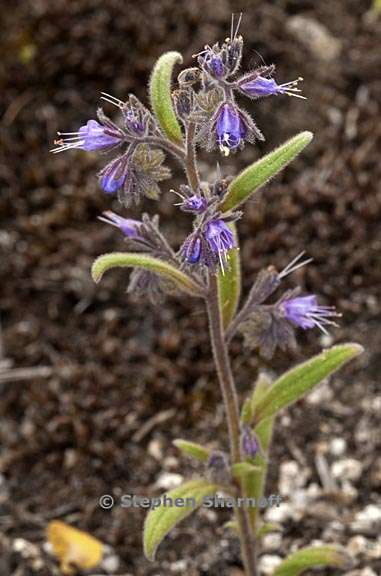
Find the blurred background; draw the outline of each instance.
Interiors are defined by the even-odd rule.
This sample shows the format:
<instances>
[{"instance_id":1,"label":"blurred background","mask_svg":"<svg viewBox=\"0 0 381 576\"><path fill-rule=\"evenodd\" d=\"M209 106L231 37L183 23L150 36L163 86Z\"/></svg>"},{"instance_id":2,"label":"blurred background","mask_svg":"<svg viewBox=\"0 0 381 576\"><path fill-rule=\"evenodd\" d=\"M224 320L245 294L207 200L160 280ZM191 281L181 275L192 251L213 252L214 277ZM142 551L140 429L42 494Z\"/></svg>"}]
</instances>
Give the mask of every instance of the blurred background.
<instances>
[{"instance_id":1,"label":"blurred background","mask_svg":"<svg viewBox=\"0 0 381 576\"><path fill-rule=\"evenodd\" d=\"M331 344L353 339L367 347L365 355L278 419L267 493L281 492L286 503L278 514L284 532L266 538L262 561L263 573L267 575L289 550L315 541L340 542L355 556L353 575L373 576L381 573L380 509L377 497L381 482L379 419L380 323L380 115L381 78L380 21L369 0L281 0L277 1L133 0L17 0L3 5L1 38L0 281L0 571L4 576L47 575L57 573L44 545L47 522L57 518L91 533L113 548L109 573L137 575L172 574L238 576L242 573L236 541L221 526L227 518L225 512L203 510L177 529L163 544L156 565L142 559L141 532L144 510L101 510L97 503L101 493L155 495L198 471L170 444L176 436L216 445L217 434L226 443L222 409L208 341L206 320L202 305L187 298L173 298L154 308L145 300L135 302L125 292L127 272L114 270L96 287L88 274L93 259L103 252L124 249L122 235L96 220L102 210L112 208L126 217L127 213L103 194L95 176L104 161L101 156L75 151L52 156L49 152L57 130L73 131L94 116L102 90L124 100L130 91L147 102L146 87L150 71L159 54L170 49L182 52L185 65L192 65L192 54L229 35L232 12L244 12L241 31L245 39L243 70L275 62L279 83L302 76L305 99L271 97L248 105L267 141L223 160L216 155L201 155L202 176L209 179L219 158L225 175L229 176L300 130L313 130L316 138L296 162L248 204L240 224L245 294L261 268L272 263L281 269L303 249L315 262L292 277L307 291L320 294L324 303L336 305L344 317L329 339L318 334L300 334L300 352L265 363L235 340L231 351L241 398L251 387L260 368L278 372ZM162 228L177 247L189 230L189 218L175 209L169 188L180 184L182 176L173 163L174 179L164 183L161 202L144 202L142 208L151 214L160 212Z\"/></svg>"}]
</instances>

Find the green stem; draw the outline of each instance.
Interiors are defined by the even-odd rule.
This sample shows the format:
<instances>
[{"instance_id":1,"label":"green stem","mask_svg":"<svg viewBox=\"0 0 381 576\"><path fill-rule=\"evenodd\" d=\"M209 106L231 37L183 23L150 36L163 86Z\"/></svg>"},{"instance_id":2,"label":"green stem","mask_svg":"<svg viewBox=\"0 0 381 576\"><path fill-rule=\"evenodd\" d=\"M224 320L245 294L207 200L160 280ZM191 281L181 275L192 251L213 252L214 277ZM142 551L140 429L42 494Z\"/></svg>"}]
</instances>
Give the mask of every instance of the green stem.
<instances>
[{"instance_id":1,"label":"green stem","mask_svg":"<svg viewBox=\"0 0 381 576\"><path fill-rule=\"evenodd\" d=\"M206 299L209 319L210 335L215 363L223 398L227 419L230 447L231 464L241 462L240 441L240 427L239 404L224 335L224 330L218 292L218 282L216 273L212 271L209 276L209 293ZM239 527L239 533L246 576L257 576L256 564L255 541L252 533L248 511L244 508L237 507L235 511ZM243 487L239 484L240 497L245 497Z\"/></svg>"}]
</instances>

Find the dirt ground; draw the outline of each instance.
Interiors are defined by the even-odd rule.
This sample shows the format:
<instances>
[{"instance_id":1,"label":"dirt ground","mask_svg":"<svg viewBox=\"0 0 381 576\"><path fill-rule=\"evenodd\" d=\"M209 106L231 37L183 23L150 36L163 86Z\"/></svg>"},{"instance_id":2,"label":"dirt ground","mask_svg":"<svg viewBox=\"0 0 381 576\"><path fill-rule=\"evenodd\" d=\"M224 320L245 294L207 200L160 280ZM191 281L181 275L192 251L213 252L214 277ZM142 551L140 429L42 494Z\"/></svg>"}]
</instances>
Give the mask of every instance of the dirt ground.
<instances>
[{"instance_id":1,"label":"dirt ground","mask_svg":"<svg viewBox=\"0 0 381 576\"><path fill-rule=\"evenodd\" d=\"M48 152L57 130L72 131L93 116L102 90L123 98L131 91L146 100L147 77L156 58L167 49L182 51L186 65L204 45L227 37L232 12L244 11L242 31L246 41L244 68L275 62L280 82L303 76L306 101L285 97L271 98L249 105L267 142L221 162L225 174L231 174L300 130L313 130L316 138L301 157L249 204L239 225L246 293L260 268L271 263L282 268L304 248L315 261L296 278L306 290L316 292L344 314L329 343L316 333L300 334L300 352L264 363L235 340L231 352L242 399L262 367L277 373L332 342L357 341L367 348L362 357L277 420L267 494L281 492L286 505L274 512L284 531L266 538L261 561L264 574L292 549L318 541L342 543L355 559L351 575L381 575L380 504L381 471L379 417L381 406L379 381L381 332L380 320L380 122L381 81L380 18L371 14L369 0L291 0L267 1L83 0L2 2L1 58L0 259L1 366L0 381L0 575L4 576L45 576L58 573L44 546L46 524L57 518L90 532L111 547L110 574L141 576L172 574L234 576L242 575L237 542L222 527L227 512L204 510L179 526L163 544L154 565L144 560L140 535L145 511L116 508L104 512L97 503L101 494L153 495L198 471L171 444L179 436L226 447L223 414L207 336L206 318L201 304L175 297L154 309L147 301L136 302L126 295L127 272L111 272L95 287L88 272L95 256L124 246L120 235L95 219L110 203L98 187L95 175L103 159L79 151L53 156ZM163 228L177 247L187 233L188 219L178 214L168 190L180 182L181 173L175 173L159 204L146 201L142 209L160 213ZM202 156L203 177L214 171L217 156ZM318 573L333 576L337 570L324 570Z\"/></svg>"}]
</instances>

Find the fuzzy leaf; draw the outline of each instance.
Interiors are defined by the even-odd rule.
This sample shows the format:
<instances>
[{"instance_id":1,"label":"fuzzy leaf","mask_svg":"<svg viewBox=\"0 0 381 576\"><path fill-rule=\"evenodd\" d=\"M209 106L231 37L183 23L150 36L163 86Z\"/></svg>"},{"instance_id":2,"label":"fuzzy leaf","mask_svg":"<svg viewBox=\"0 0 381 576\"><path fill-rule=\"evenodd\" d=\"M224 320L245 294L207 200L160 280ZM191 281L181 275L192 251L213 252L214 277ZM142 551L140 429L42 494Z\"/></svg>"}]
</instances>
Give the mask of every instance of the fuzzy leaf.
<instances>
[{"instance_id":1,"label":"fuzzy leaf","mask_svg":"<svg viewBox=\"0 0 381 576\"><path fill-rule=\"evenodd\" d=\"M147 516L144 527L144 553L148 560L154 560L157 547L172 528L202 505L205 497L214 495L218 489L218 485L210 483L202 478L184 483L183 485L171 491L166 494L167 498L171 498L174 504L176 499L180 499L184 504L188 503L184 499L189 498L195 499L186 506L182 507L174 505L172 507L168 505L158 507L150 511Z\"/></svg>"},{"instance_id":2,"label":"fuzzy leaf","mask_svg":"<svg viewBox=\"0 0 381 576\"><path fill-rule=\"evenodd\" d=\"M178 144L182 142L182 133L180 125L176 117L172 101L171 92L171 80L173 68L177 63L181 64L183 59L180 53L172 51L164 54L157 61L153 69L150 84L150 98L153 111L163 131L170 140Z\"/></svg>"},{"instance_id":3,"label":"fuzzy leaf","mask_svg":"<svg viewBox=\"0 0 381 576\"><path fill-rule=\"evenodd\" d=\"M220 303L224 327L226 328L234 317L237 310L241 292L241 277L240 256L239 247L229 251L229 264L224 271L223 274L221 269L219 269L218 278L218 283ZM238 247L238 237L235 224L230 222L229 226L233 233Z\"/></svg>"},{"instance_id":4,"label":"fuzzy leaf","mask_svg":"<svg viewBox=\"0 0 381 576\"><path fill-rule=\"evenodd\" d=\"M302 549L292 554L287 558L276 568L273 576L299 576L306 570L315 567L324 567L329 566L347 569L352 568L352 560L345 550L337 546L332 546L328 545L326 546L310 547Z\"/></svg>"},{"instance_id":5,"label":"fuzzy leaf","mask_svg":"<svg viewBox=\"0 0 381 576\"><path fill-rule=\"evenodd\" d=\"M223 528L231 530L234 534L239 536L239 526L236 520L229 520L223 524Z\"/></svg>"},{"instance_id":6,"label":"fuzzy leaf","mask_svg":"<svg viewBox=\"0 0 381 576\"><path fill-rule=\"evenodd\" d=\"M254 410L255 406L259 399L259 394L263 395L270 388L272 381L268 375L264 373L260 373L255 383L253 392L244 402L241 413L241 422L248 425L251 424L254 418Z\"/></svg>"},{"instance_id":7,"label":"fuzzy leaf","mask_svg":"<svg viewBox=\"0 0 381 576\"><path fill-rule=\"evenodd\" d=\"M274 523L263 523L257 531L256 534L256 538L259 539L270 533L276 532L280 532L282 531L282 527L278 524Z\"/></svg>"},{"instance_id":8,"label":"fuzzy leaf","mask_svg":"<svg viewBox=\"0 0 381 576\"><path fill-rule=\"evenodd\" d=\"M154 257L138 253L127 253L129 252L120 253L116 252L103 255L97 258L94 262L92 268L92 274L93 280L97 283L100 281L104 273L108 270L117 267L134 267L146 269L161 275L174 282L182 290L195 296L201 296L201 289L191 278L173 266L164 261Z\"/></svg>"},{"instance_id":9,"label":"fuzzy leaf","mask_svg":"<svg viewBox=\"0 0 381 576\"><path fill-rule=\"evenodd\" d=\"M311 390L325 378L333 373L350 360L362 353L363 349L359 344L350 343L335 346L324 351L320 354L288 371L277 380L263 397L259 399L255 406L255 420L257 423L275 414L284 408L296 402Z\"/></svg>"},{"instance_id":10,"label":"fuzzy leaf","mask_svg":"<svg viewBox=\"0 0 381 576\"><path fill-rule=\"evenodd\" d=\"M235 478L240 479L254 472L258 472L261 471L261 467L255 465L249 462L241 462L234 464L232 467L232 474Z\"/></svg>"},{"instance_id":11,"label":"fuzzy leaf","mask_svg":"<svg viewBox=\"0 0 381 576\"><path fill-rule=\"evenodd\" d=\"M205 462L207 461L209 457L210 451L201 445L197 443L192 442L181 439L177 439L172 442L179 450L185 454L190 456L200 461Z\"/></svg>"},{"instance_id":12,"label":"fuzzy leaf","mask_svg":"<svg viewBox=\"0 0 381 576\"><path fill-rule=\"evenodd\" d=\"M305 146L311 142L313 135L311 132L306 131L298 134L242 171L230 184L226 195L220 207L223 212L234 209L249 198L253 193L267 182L279 172L301 152Z\"/></svg>"},{"instance_id":13,"label":"fuzzy leaf","mask_svg":"<svg viewBox=\"0 0 381 576\"><path fill-rule=\"evenodd\" d=\"M258 424L254 431L262 450L263 455L257 454L255 460L255 464L260 466L260 470L248 475L244 480L244 489L248 497L254 498L258 503L264 492L268 463L268 457L272 435L275 417L271 417L263 420ZM255 403L259 402L267 393L272 383L270 378L265 374L260 374L257 379L253 394L249 400L250 404L250 408L247 415L250 417L246 423L249 424L252 422ZM256 530L259 512L258 509L253 507L249 511L250 521L254 530ZM240 417L243 418L244 414Z\"/></svg>"}]
</instances>

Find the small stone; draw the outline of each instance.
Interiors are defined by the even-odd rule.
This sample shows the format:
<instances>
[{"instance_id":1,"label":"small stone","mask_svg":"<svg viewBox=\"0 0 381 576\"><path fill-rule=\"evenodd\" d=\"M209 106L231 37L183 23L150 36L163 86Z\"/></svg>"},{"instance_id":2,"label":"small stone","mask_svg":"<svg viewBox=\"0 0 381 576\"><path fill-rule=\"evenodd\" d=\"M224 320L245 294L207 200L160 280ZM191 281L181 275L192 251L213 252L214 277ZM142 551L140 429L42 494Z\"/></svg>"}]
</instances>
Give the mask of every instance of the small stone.
<instances>
[{"instance_id":1,"label":"small stone","mask_svg":"<svg viewBox=\"0 0 381 576\"><path fill-rule=\"evenodd\" d=\"M176 573L185 573L185 572L187 568L187 561L183 559L181 560L179 560L170 564L170 568L171 572Z\"/></svg>"},{"instance_id":2,"label":"small stone","mask_svg":"<svg viewBox=\"0 0 381 576\"><path fill-rule=\"evenodd\" d=\"M360 555L358 554L363 554L366 550L368 545L368 541L364 536L358 535L350 539L347 545L348 551L351 555L356 556Z\"/></svg>"},{"instance_id":3,"label":"small stone","mask_svg":"<svg viewBox=\"0 0 381 576\"><path fill-rule=\"evenodd\" d=\"M333 392L329 385L327 381L326 381L313 390L306 398L307 402L312 405L317 405L325 402L327 403L331 400L333 396Z\"/></svg>"},{"instance_id":4,"label":"small stone","mask_svg":"<svg viewBox=\"0 0 381 576\"><path fill-rule=\"evenodd\" d=\"M181 485L183 481L183 476L177 473L163 472L159 476L155 484L156 487L166 490L170 490L175 488Z\"/></svg>"},{"instance_id":5,"label":"small stone","mask_svg":"<svg viewBox=\"0 0 381 576\"><path fill-rule=\"evenodd\" d=\"M154 439L149 442L148 447L148 449L147 447L148 452L155 460L159 461L162 459L163 455L163 448L162 443L160 440Z\"/></svg>"},{"instance_id":6,"label":"small stone","mask_svg":"<svg viewBox=\"0 0 381 576\"><path fill-rule=\"evenodd\" d=\"M290 32L295 35L300 42L309 49L314 56L320 60L327 62L337 59L341 50L341 42L331 34L331 33L326 27L316 20L312 18L298 15L288 19L287 23L287 27Z\"/></svg>"},{"instance_id":7,"label":"small stone","mask_svg":"<svg viewBox=\"0 0 381 576\"><path fill-rule=\"evenodd\" d=\"M360 461L353 459L349 458L334 462L332 466L332 474L334 478L342 480L356 481L360 478L362 471L362 464Z\"/></svg>"},{"instance_id":8,"label":"small stone","mask_svg":"<svg viewBox=\"0 0 381 576\"><path fill-rule=\"evenodd\" d=\"M120 562L119 557L115 554L114 550L110 546L104 545L103 550L104 550L103 554L103 558L100 567L108 574L113 574L119 570Z\"/></svg>"},{"instance_id":9,"label":"small stone","mask_svg":"<svg viewBox=\"0 0 381 576\"><path fill-rule=\"evenodd\" d=\"M295 494L295 490L304 486L306 481L306 474L301 471L299 466L296 461L288 461L281 464L280 468L279 491L282 496L291 496Z\"/></svg>"},{"instance_id":10,"label":"small stone","mask_svg":"<svg viewBox=\"0 0 381 576\"><path fill-rule=\"evenodd\" d=\"M319 340L320 338L320 343L323 348L327 348L333 345L334 339L332 335L328 333L326 334L321 334Z\"/></svg>"},{"instance_id":11,"label":"small stone","mask_svg":"<svg viewBox=\"0 0 381 576\"><path fill-rule=\"evenodd\" d=\"M336 456L340 456L344 454L346 450L347 445L345 439L341 437L337 437L332 439L330 443L329 448L331 454Z\"/></svg>"},{"instance_id":12,"label":"small stone","mask_svg":"<svg viewBox=\"0 0 381 576\"><path fill-rule=\"evenodd\" d=\"M264 575L272 575L274 571L280 564L282 560L279 556L273 555L264 555L260 558L259 563L259 567L261 571Z\"/></svg>"},{"instance_id":13,"label":"small stone","mask_svg":"<svg viewBox=\"0 0 381 576\"><path fill-rule=\"evenodd\" d=\"M381 509L379 506L372 504L366 506L363 510L360 510L356 515L353 522L350 525L351 530L358 533L363 534L368 534L379 533L381 526Z\"/></svg>"},{"instance_id":14,"label":"small stone","mask_svg":"<svg viewBox=\"0 0 381 576\"><path fill-rule=\"evenodd\" d=\"M274 523L282 523L289 519L301 520L303 514L299 511L298 511L289 503L284 502L279 505L281 506L267 509L265 513L265 517L267 522Z\"/></svg>"},{"instance_id":15,"label":"small stone","mask_svg":"<svg viewBox=\"0 0 381 576\"><path fill-rule=\"evenodd\" d=\"M269 551L279 550L281 546L282 540L282 535L279 533L270 533L265 535L262 539L262 541L263 549Z\"/></svg>"},{"instance_id":16,"label":"small stone","mask_svg":"<svg viewBox=\"0 0 381 576\"><path fill-rule=\"evenodd\" d=\"M170 470L177 469L179 465L179 461L176 457L172 456L166 456L168 457L164 458L162 465L166 470Z\"/></svg>"}]
</instances>

